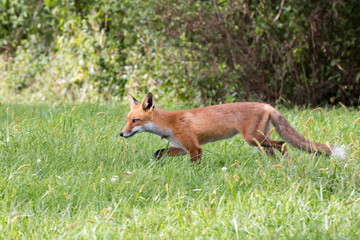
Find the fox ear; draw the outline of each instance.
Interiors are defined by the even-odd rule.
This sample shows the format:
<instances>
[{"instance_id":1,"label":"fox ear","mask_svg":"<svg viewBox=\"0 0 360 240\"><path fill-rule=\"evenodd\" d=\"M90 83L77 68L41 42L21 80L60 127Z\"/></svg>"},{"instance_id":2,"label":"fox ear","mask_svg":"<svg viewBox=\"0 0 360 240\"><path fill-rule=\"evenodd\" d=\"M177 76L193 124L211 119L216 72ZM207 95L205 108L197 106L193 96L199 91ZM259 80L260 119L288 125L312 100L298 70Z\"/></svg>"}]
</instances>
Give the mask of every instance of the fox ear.
<instances>
[{"instance_id":1,"label":"fox ear","mask_svg":"<svg viewBox=\"0 0 360 240\"><path fill-rule=\"evenodd\" d=\"M142 109L145 111L153 110L155 107L154 102L154 98L152 93L150 91L144 98L141 103Z\"/></svg>"},{"instance_id":2,"label":"fox ear","mask_svg":"<svg viewBox=\"0 0 360 240\"><path fill-rule=\"evenodd\" d=\"M130 103L130 107L133 108L135 106L140 105L140 102L134 98L131 94L128 93L128 95Z\"/></svg>"}]
</instances>

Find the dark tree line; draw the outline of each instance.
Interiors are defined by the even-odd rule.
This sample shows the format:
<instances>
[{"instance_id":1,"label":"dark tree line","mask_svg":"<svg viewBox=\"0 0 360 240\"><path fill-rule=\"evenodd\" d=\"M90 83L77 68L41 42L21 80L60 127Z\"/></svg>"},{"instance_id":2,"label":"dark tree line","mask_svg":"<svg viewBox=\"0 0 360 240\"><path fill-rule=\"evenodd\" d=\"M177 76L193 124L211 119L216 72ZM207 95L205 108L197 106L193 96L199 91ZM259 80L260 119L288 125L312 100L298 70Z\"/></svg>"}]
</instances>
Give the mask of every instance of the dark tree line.
<instances>
[{"instance_id":1,"label":"dark tree line","mask_svg":"<svg viewBox=\"0 0 360 240\"><path fill-rule=\"evenodd\" d=\"M0 11L0 51L3 60L12 62L21 52L17 49L31 49L31 61L49 56L60 56L65 53L63 48L69 46L70 58L81 56L84 61L90 61L93 67L88 64L82 65L83 77L71 82L69 89L76 99L76 89L81 89L91 84L101 96L124 95L126 88L135 88L141 91L154 90L161 95L165 94L188 100L196 99L206 103L245 100L260 100L272 103L281 98L294 104L307 104L318 105L341 102L348 105L360 105L360 0L302 1L248 1L217 0L205 1L150 1L58 0L35 1L19 0L17 1L3 1ZM8 83L19 91L35 86L36 76L47 73L46 66L29 70L25 82L19 77L7 78ZM73 45L69 39L83 38L84 33L89 41ZM9 74L15 69L7 68ZM99 42L99 35L104 39Z\"/></svg>"}]
</instances>

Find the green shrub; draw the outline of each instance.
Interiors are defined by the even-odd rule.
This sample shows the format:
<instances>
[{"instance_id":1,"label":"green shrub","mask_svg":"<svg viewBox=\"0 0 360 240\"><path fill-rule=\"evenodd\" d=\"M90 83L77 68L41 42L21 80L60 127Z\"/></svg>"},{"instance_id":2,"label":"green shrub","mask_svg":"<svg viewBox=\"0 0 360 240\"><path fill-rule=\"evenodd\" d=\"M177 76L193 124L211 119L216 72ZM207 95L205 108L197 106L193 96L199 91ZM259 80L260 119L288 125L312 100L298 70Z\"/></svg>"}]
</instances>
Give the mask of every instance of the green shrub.
<instances>
[{"instance_id":1,"label":"green shrub","mask_svg":"<svg viewBox=\"0 0 360 240\"><path fill-rule=\"evenodd\" d=\"M0 61L1 93L5 100L96 101L122 97L127 91L143 93L150 90L167 100L180 99L184 101L208 104L212 102L253 101L274 102L281 98L294 104L308 104L317 105L341 102L348 105L359 105L360 86L359 25L360 2L333 0L329 2L307 1L184 1L180 2L166 1L120 1L90 0L69 1L47 0L43 2L17 0L13 1L3 1L0 10L0 51L2 62Z\"/></svg>"}]
</instances>

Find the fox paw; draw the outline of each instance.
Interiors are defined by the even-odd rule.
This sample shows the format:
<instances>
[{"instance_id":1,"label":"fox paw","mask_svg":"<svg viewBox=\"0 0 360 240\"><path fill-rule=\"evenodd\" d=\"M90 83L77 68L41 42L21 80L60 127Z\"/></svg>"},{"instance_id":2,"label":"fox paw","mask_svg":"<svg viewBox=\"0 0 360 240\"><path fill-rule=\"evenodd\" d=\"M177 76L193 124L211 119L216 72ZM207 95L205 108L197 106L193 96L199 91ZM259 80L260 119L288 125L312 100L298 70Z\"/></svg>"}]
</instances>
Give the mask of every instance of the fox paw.
<instances>
[{"instance_id":1,"label":"fox paw","mask_svg":"<svg viewBox=\"0 0 360 240\"><path fill-rule=\"evenodd\" d=\"M161 150L157 150L154 155L154 158L157 160L161 159L161 158L163 155L165 151L165 149L159 149Z\"/></svg>"}]
</instances>

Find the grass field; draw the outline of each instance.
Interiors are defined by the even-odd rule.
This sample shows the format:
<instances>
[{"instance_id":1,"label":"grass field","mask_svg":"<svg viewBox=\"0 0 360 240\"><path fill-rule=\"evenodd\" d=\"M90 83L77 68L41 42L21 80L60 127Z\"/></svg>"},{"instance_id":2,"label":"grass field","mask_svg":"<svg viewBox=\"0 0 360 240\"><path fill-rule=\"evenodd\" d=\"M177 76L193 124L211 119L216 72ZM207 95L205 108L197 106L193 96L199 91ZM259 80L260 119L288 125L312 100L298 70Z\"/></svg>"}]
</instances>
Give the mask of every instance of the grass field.
<instances>
[{"instance_id":1,"label":"grass field","mask_svg":"<svg viewBox=\"0 0 360 240\"><path fill-rule=\"evenodd\" d=\"M240 135L230 139L204 145L203 161L200 166L191 164L188 156L172 158L168 157L156 162L152 157L155 150L166 147L166 141L145 132L125 140L118 136L124 124L128 106L116 105L101 106L97 105L59 106L40 105L36 106L2 104L0 108L0 200L0 239L11 239L190 239L360 239L360 153L355 153L360 147L360 111L343 107L321 111L280 109L296 130L318 142L327 142L347 148L348 157L343 160L305 153L289 147L292 160L281 158L266 158L253 148L246 145Z\"/></svg>"}]
</instances>

